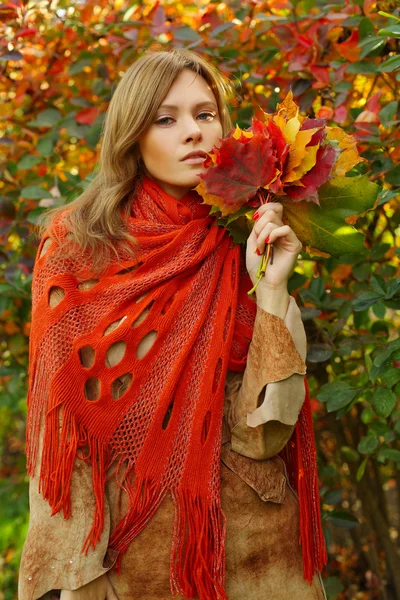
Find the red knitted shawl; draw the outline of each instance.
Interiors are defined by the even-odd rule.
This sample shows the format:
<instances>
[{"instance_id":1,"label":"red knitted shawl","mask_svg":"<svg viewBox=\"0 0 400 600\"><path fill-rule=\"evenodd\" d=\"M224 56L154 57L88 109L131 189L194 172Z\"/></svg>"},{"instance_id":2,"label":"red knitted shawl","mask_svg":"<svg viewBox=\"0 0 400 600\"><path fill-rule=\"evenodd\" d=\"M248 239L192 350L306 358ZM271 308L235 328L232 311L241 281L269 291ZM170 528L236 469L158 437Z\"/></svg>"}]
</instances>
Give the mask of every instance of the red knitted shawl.
<instances>
[{"instance_id":1,"label":"red knitted shawl","mask_svg":"<svg viewBox=\"0 0 400 600\"><path fill-rule=\"evenodd\" d=\"M94 275L79 253L71 257L57 255L56 237L40 257L47 235L41 240L33 276L27 435L27 473L34 474L42 415L44 419L43 444L39 489L55 513L62 511L66 520L70 515L70 482L75 460L80 459L91 465L96 507L93 523L82 551L95 547L103 531L106 472L112 465L118 482L129 496L129 510L112 531L108 545L119 554L115 567L119 571L122 554L155 513L169 490L176 506L170 573L171 593L204 600L225 599L225 517L220 504L220 455L226 370L244 371L257 306L246 294L252 285L239 249L223 227L219 227L194 189L180 201L163 191L156 182L145 176L138 182L127 227L141 244L137 259L125 258L111 263L100 277ZM299 496L301 515L301 535L305 578L311 582L314 573L327 561L321 528L315 450L306 378L306 398L293 438L283 453L292 483ZM110 365L106 353L114 343L126 350L118 363ZM153 344L144 356L137 353L139 342L149 334ZM52 225L59 240L66 239L61 218ZM58 304L49 303L52 290L58 293ZM90 365L81 360L84 352L90 359Z\"/></svg>"}]
</instances>

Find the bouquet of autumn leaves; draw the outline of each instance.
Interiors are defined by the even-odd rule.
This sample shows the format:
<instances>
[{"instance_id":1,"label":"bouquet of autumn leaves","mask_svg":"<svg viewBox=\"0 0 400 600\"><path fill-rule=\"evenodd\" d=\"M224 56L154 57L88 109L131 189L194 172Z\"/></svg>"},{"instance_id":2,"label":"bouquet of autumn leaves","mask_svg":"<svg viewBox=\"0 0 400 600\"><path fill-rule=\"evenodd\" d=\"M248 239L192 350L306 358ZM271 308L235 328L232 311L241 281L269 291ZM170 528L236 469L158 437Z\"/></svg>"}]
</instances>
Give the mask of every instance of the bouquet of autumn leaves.
<instances>
[{"instance_id":1,"label":"bouquet of autumn leaves","mask_svg":"<svg viewBox=\"0 0 400 600\"><path fill-rule=\"evenodd\" d=\"M253 118L251 128L244 130L234 126L228 136L223 138L218 148L214 147L203 164L208 170L200 174L201 181L195 189L203 197L204 203L212 205L210 214L219 213L217 223L227 228L236 243L245 243L253 222L251 217L261 204L276 200L284 205L284 222L290 226L309 253L328 257L365 252L364 236L353 227L358 217L375 207L379 187L370 181L366 175L346 177L346 173L365 159L359 156L354 138L339 127L327 127L325 119L302 117L290 91L282 103L278 104L274 115L261 111L261 118ZM253 293L264 274L271 254L271 244L267 244L257 275L258 281L249 294Z\"/></svg>"}]
</instances>

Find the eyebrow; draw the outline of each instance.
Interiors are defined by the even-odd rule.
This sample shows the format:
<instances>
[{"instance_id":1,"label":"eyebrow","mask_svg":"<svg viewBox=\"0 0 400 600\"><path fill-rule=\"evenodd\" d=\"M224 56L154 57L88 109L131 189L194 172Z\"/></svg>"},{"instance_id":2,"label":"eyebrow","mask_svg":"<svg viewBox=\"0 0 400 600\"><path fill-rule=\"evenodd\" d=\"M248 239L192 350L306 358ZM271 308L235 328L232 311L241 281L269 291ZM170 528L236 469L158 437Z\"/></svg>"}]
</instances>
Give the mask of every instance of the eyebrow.
<instances>
[{"instance_id":1,"label":"eyebrow","mask_svg":"<svg viewBox=\"0 0 400 600\"><path fill-rule=\"evenodd\" d=\"M206 101L197 102L194 106L193 108L196 109L201 106L211 106L217 109L215 102L206 100ZM163 109L179 109L179 107L175 105L169 104L164 104L160 106L158 110Z\"/></svg>"}]
</instances>

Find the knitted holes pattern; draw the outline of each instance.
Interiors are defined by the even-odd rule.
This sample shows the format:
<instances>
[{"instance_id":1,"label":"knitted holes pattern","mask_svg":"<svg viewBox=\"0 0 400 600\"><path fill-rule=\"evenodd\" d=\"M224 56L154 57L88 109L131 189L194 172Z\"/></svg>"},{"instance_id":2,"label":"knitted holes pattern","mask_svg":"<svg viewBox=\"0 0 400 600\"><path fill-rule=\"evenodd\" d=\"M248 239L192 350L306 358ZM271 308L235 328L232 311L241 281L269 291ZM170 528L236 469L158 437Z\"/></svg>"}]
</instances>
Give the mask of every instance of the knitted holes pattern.
<instances>
[{"instance_id":1,"label":"knitted holes pattern","mask_svg":"<svg viewBox=\"0 0 400 600\"><path fill-rule=\"evenodd\" d=\"M66 519L70 514L70 480L76 456L91 464L96 507L93 523L84 546L84 551L97 544L103 528L106 470L115 463L117 481L122 465L124 469L123 485L129 497L129 511L111 533L110 546L118 552L117 569L129 544L154 514L169 489L176 505L173 547L171 551L171 590L189 597L196 593L202 598L224 598L225 556L225 517L221 511L219 462L226 369L244 370L255 314L255 304L246 294L251 285L238 246L234 247L227 233L208 216L209 207L201 204L196 193L189 193L184 204L158 190L146 179L135 195L128 227L141 244L138 262L127 259L111 265L101 277L95 277L83 264L82 257L56 257L55 241L43 252L46 238L41 243L34 271L27 437L28 473L34 474L41 413L45 414L40 482L41 492L51 505L53 514L62 510ZM110 348L117 349L118 361L109 362ZM151 343L144 354L140 348L143 339ZM65 234L61 227L56 231L61 238Z\"/></svg>"}]
</instances>

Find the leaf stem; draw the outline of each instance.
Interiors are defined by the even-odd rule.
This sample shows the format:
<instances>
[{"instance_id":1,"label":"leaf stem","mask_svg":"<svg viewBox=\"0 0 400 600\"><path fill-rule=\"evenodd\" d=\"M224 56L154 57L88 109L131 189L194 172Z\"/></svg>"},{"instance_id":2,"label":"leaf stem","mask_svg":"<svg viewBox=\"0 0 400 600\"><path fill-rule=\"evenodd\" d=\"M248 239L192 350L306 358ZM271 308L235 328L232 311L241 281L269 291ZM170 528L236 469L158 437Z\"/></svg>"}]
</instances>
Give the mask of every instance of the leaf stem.
<instances>
[{"instance_id":1,"label":"leaf stem","mask_svg":"<svg viewBox=\"0 0 400 600\"><path fill-rule=\"evenodd\" d=\"M257 280L255 284L251 290L246 293L250 296L254 293L261 280L265 275L265 274L270 256L272 262L272 245L268 243L269 244L265 244L265 249L260 261L256 276L257 276ZM270 194L269 192L265 200L262 190L258 190L258 197L260 201L260 205L270 202Z\"/></svg>"}]
</instances>

